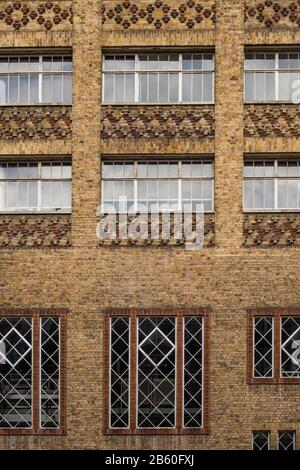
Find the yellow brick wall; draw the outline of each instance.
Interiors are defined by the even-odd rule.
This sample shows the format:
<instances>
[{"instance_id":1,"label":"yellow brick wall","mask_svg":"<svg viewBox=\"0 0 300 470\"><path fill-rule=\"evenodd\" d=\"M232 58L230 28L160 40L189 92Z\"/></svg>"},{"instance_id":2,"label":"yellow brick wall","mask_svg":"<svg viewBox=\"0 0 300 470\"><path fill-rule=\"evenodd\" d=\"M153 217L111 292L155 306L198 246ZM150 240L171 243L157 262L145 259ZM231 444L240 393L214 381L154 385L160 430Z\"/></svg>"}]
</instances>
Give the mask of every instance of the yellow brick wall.
<instances>
[{"instance_id":1,"label":"yellow brick wall","mask_svg":"<svg viewBox=\"0 0 300 470\"><path fill-rule=\"evenodd\" d=\"M252 429L272 429L272 447L276 430L286 428L297 429L299 448L300 424L299 385L246 385L246 307L300 306L299 247L243 248L242 179L243 153L272 151L284 152L286 148L299 150L297 140L289 137L243 137L243 57L244 45L261 41L292 44L299 33L283 28L282 32L263 28L256 32L244 27L244 2L224 0L195 2L210 8L216 6L216 24L207 21L192 29L172 21L159 28L147 26L147 31L138 23L123 30L111 20L102 25L101 7L121 2L90 0L74 0L72 31L68 20L47 32L40 30L4 30L0 23L0 47L73 46L74 81L72 117L73 136L61 141L25 139L15 143L1 139L0 155L73 154L73 202L71 246L57 250L52 248L0 249L0 307L65 307L69 309L67 352L67 432L65 436L0 436L0 449L250 449L252 442ZM204 436L104 436L102 432L102 413L107 406L102 397L103 383L108 379L102 375L103 357L103 311L107 308L130 308L199 307L210 306L209 434ZM126 152L146 155L155 153L214 154L216 170L216 246L190 253L182 248L146 247L120 247L116 249L98 246L96 236L96 210L100 197L100 170L101 154L120 154L125 147ZM152 139L140 139L139 143L117 139L101 139L101 47L135 46L208 46L216 48L215 138L211 139ZM174 8L179 8L181 1L165 1Z\"/></svg>"}]
</instances>

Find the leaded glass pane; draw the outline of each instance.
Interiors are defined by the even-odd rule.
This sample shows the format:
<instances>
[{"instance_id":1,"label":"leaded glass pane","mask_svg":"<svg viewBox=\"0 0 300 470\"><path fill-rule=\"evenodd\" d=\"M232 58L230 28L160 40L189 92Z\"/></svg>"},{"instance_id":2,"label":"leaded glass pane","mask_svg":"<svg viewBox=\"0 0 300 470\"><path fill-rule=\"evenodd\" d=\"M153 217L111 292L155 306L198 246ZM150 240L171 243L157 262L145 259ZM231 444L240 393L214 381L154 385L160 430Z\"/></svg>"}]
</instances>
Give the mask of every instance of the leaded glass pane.
<instances>
[{"instance_id":1,"label":"leaded glass pane","mask_svg":"<svg viewBox=\"0 0 300 470\"><path fill-rule=\"evenodd\" d=\"M202 317L186 317L184 323L184 428L201 428L203 423L202 418L203 394L203 321Z\"/></svg>"},{"instance_id":2,"label":"leaded glass pane","mask_svg":"<svg viewBox=\"0 0 300 470\"><path fill-rule=\"evenodd\" d=\"M137 424L139 428L175 428L175 398L176 376L175 362L176 352L176 319L172 317L147 317L138 319L138 411Z\"/></svg>"},{"instance_id":3,"label":"leaded glass pane","mask_svg":"<svg viewBox=\"0 0 300 470\"><path fill-rule=\"evenodd\" d=\"M256 317L254 320L254 378L269 378L273 377L273 317Z\"/></svg>"},{"instance_id":4,"label":"leaded glass pane","mask_svg":"<svg viewBox=\"0 0 300 470\"><path fill-rule=\"evenodd\" d=\"M11 318L0 318L0 428L17 429L32 427L32 318Z\"/></svg>"},{"instance_id":5,"label":"leaded glass pane","mask_svg":"<svg viewBox=\"0 0 300 470\"><path fill-rule=\"evenodd\" d=\"M270 434L270 432L268 431L256 431L254 432L253 433L253 450L269 450Z\"/></svg>"},{"instance_id":6,"label":"leaded glass pane","mask_svg":"<svg viewBox=\"0 0 300 470\"><path fill-rule=\"evenodd\" d=\"M110 341L110 427L116 429L129 427L129 356L130 358L129 347L130 335L129 330L130 322L129 318L115 317L117 318L111 318Z\"/></svg>"},{"instance_id":7,"label":"leaded glass pane","mask_svg":"<svg viewBox=\"0 0 300 470\"><path fill-rule=\"evenodd\" d=\"M60 408L60 322L59 318L50 317L48 318L41 318L41 376L40 374L41 382L40 384L41 388L41 428L59 428Z\"/></svg>"},{"instance_id":8,"label":"leaded glass pane","mask_svg":"<svg viewBox=\"0 0 300 470\"><path fill-rule=\"evenodd\" d=\"M278 434L278 450L295 450L295 445L296 435L295 431L279 431Z\"/></svg>"},{"instance_id":9,"label":"leaded glass pane","mask_svg":"<svg viewBox=\"0 0 300 470\"><path fill-rule=\"evenodd\" d=\"M281 377L300 377L300 317L282 317L281 320Z\"/></svg>"}]
</instances>

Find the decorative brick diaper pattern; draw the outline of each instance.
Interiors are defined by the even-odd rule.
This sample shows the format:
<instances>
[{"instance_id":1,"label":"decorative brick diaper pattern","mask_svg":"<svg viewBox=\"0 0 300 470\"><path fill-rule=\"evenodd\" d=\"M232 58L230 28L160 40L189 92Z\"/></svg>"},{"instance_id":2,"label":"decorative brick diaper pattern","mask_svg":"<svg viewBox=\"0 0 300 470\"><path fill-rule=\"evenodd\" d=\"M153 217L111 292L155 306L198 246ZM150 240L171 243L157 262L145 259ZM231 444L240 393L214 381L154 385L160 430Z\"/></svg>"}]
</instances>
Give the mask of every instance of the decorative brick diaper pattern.
<instances>
[{"instance_id":1,"label":"decorative brick diaper pattern","mask_svg":"<svg viewBox=\"0 0 300 470\"><path fill-rule=\"evenodd\" d=\"M296 28L300 26L300 4L299 0L277 0L245 0L245 23L246 27L265 27L270 28L278 26Z\"/></svg>"},{"instance_id":2,"label":"decorative brick diaper pattern","mask_svg":"<svg viewBox=\"0 0 300 470\"><path fill-rule=\"evenodd\" d=\"M65 139L71 137L71 106L32 106L28 107L16 106L8 107L0 107L0 139L4 139L8 140L13 139Z\"/></svg>"},{"instance_id":3,"label":"decorative brick diaper pattern","mask_svg":"<svg viewBox=\"0 0 300 470\"><path fill-rule=\"evenodd\" d=\"M131 138L135 139L146 138L150 139L163 138L171 139L176 138L213 138L215 133L214 124L214 106L102 106L102 139L115 138Z\"/></svg>"},{"instance_id":4,"label":"decorative brick diaper pattern","mask_svg":"<svg viewBox=\"0 0 300 470\"><path fill-rule=\"evenodd\" d=\"M159 236L155 239L151 239L151 217L148 218L148 224L140 224L140 231L141 237L136 239L128 239L124 240L119 238L119 217L117 214L117 221L116 236L115 240L110 239L98 241L100 246L118 247L127 246L142 246L157 247L161 246L170 247L181 247L185 245L187 241L185 236L178 237L174 236L174 218L170 215L170 237L162 236L162 217L160 213ZM213 247L215 244L215 218L214 214L205 214L204 219L204 248ZM192 226L190 230L196 231L196 216L194 215L192 219ZM134 216L129 216L129 224L134 220ZM188 231L185 228L185 233Z\"/></svg>"},{"instance_id":5,"label":"decorative brick diaper pattern","mask_svg":"<svg viewBox=\"0 0 300 470\"><path fill-rule=\"evenodd\" d=\"M72 29L73 18L72 7L72 1L68 0L52 1L28 1L17 0L13 1L1 1L0 6L0 29L19 31L26 28L31 30L44 28L46 31L54 29Z\"/></svg>"},{"instance_id":6,"label":"decorative brick diaper pattern","mask_svg":"<svg viewBox=\"0 0 300 470\"><path fill-rule=\"evenodd\" d=\"M163 1L159 0L148 1L110 1L103 0L102 17L103 28L108 30L113 29L117 30L140 29L179 29L183 30L202 29L214 29L215 23L215 0L202 0L198 1L190 0L186 1L170 0Z\"/></svg>"},{"instance_id":7,"label":"decorative brick diaper pattern","mask_svg":"<svg viewBox=\"0 0 300 470\"><path fill-rule=\"evenodd\" d=\"M262 104L248 105L244 107L244 136L247 137L300 137L300 106L285 104L276 104L268 105Z\"/></svg>"},{"instance_id":8,"label":"decorative brick diaper pattern","mask_svg":"<svg viewBox=\"0 0 300 470\"><path fill-rule=\"evenodd\" d=\"M0 216L0 248L45 247L65 247L70 245L71 227L71 215L42 215L4 215Z\"/></svg>"},{"instance_id":9,"label":"decorative brick diaper pattern","mask_svg":"<svg viewBox=\"0 0 300 470\"><path fill-rule=\"evenodd\" d=\"M300 246L300 213L289 214L244 214L244 247L269 247Z\"/></svg>"}]
</instances>

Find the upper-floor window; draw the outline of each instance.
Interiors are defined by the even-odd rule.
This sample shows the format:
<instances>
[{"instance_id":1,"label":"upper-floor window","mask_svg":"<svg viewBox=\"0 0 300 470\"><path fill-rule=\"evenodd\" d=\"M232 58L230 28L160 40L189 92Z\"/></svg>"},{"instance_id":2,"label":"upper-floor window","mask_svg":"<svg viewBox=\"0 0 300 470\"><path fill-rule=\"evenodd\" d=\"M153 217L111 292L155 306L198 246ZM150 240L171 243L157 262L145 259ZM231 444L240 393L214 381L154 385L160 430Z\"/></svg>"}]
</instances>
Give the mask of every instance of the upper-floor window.
<instances>
[{"instance_id":1,"label":"upper-floor window","mask_svg":"<svg viewBox=\"0 0 300 470\"><path fill-rule=\"evenodd\" d=\"M44 162L29 161L25 162L0 162L0 211L7 212L31 212L40 211L50 212L65 211L69 212L71 209L71 162L64 162L46 161Z\"/></svg>"},{"instance_id":2,"label":"upper-floor window","mask_svg":"<svg viewBox=\"0 0 300 470\"><path fill-rule=\"evenodd\" d=\"M152 54L143 53L144 54L108 55L104 56L103 102L108 103L212 103L214 99L214 55L210 53L168 53Z\"/></svg>"},{"instance_id":3,"label":"upper-floor window","mask_svg":"<svg viewBox=\"0 0 300 470\"><path fill-rule=\"evenodd\" d=\"M48 55L38 56L20 56L0 57L0 105L15 104L25 105L44 104L70 104L72 101L72 57L68 56Z\"/></svg>"},{"instance_id":4,"label":"upper-floor window","mask_svg":"<svg viewBox=\"0 0 300 470\"><path fill-rule=\"evenodd\" d=\"M44 312L20 311L14 313L0 312L0 434L15 433L29 434L36 433L58 433L63 431L64 423L64 394L63 385L64 381L65 343L65 313L61 311Z\"/></svg>"},{"instance_id":5,"label":"upper-floor window","mask_svg":"<svg viewBox=\"0 0 300 470\"><path fill-rule=\"evenodd\" d=\"M251 210L268 211L279 210L300 210L300 160L250 160L244 162L244 210Z\"/></svg>"},{"instance_id":6,"label":"upper-floor window","mask_svg":"<svg viewBox=\"0 0 300 470\"><path fill-rule=\"evenodd\" d=\"M300 79L300 53L294 52L252 52L245 55L245 102L272 102L276 101L293 102L297 88L299 88L299 83L296 82Z\"/></svg>"},{"instance_id":7,"label":"upper-floor window","mask_svg":"<svg viewBox=\"0 0 300 470\"><path fill-rule=\"evenodd\" d=\"M213 211L214 183L213 164L211 160L187 161L125 161L104 161L102 168L102 200L104 212L112 212L135 211L144 212L175 211L179 210L194 211L199 210L202 204L205 211Z\"/></svg>"}]
</instances>

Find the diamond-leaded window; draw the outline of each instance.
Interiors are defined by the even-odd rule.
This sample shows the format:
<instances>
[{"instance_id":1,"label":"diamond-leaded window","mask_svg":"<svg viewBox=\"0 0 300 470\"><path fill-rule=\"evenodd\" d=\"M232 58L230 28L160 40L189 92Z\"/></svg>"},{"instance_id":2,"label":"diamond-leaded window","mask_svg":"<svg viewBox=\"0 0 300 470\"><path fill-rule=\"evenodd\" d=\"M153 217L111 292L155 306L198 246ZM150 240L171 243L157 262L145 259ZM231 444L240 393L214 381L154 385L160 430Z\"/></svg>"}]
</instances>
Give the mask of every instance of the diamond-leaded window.
<instances>
[{"instance_id":1,"label":"diamond-leaded window","mask_svg":"<svg viewBox=\"0 0 300 470\"><path fill-rule=\"evenodd\" d=\"M295 450L296 446L296 431L287 430L285 431L279 431L278 434L278 450Z\"/></svg>"},{"instance_id":2,"label":"diamond-leaded window","mask_svg":"<svg viewBox=\"0 0 300 470\"><path fill-rule=\"evenodd\" d=\"M253 450L269 450L270 448L270 432L268 431L254 431L253 434Z\"/></svg>"},{"instance_id":3,"label":"diamond-leaded window","mask_svg":"<svg viewBox=\"0 0 300 470\"><path fill-rule=\"evenodd\" d=\"M300 377L300 317L296 318L292 317L282 317L281 320L281 373L282 377Z\"/></svg>"},{"instance_id":4,"label":"diamond-leaded window","mask_svg":"<svg viewBox=\"0 0 300 470\"><path fill-rule=\"evenodd\" d=\"M62 396L61 391L61 359L62 355L61 334L62 323L64 319L62 314L54 315L43 315L37 312L29 312L19 315L0 315L0 434L21 430L29 434L33 432L53 430L59 431L62 426L61 411Z\"/></svg>"},{"instance_id":5,"label":"diamond-leaded window","mask_svg":"<svg viewBox=\"0 0 300 470\"><path fill-rule=\"evenodd\" d=\"M248 383L287 383L300 382L300 312L293 310L284 310L270 310L266 316L257 312L249 312L249 324L248 337L249 345L248 370Z\"/></svg>"},{"instance_id":6,"label":"diamond-leaded window","mask_svg":"<svg viewBox=\"0 0 300 470\"><path fill-rule=\"evenodd\" d=\"M107 323L110 352L110 360L107 370L109 377L109 386L108 395L110 406L107 422L108 431L133 433L162 432L169 430L173 432L189 433L189 430L205 432L206 419L205 398L205 337L204 333L206 313L191 310L191 312L174 314L159 312L141 314L137 311L110 315Z\"/></svg>"},{"instance_id":7,"label":"diamond-leaded window","mask_svg":"<svg viewBox=\"0 0 300 470\"><path fill-rule=\"evenodd\" d=\"M254 338L254 377L273 377L273 317L255 317Z\"/></svg>"}]
</instances>

